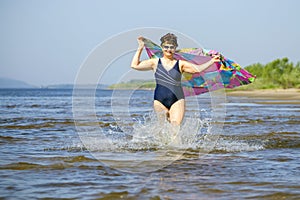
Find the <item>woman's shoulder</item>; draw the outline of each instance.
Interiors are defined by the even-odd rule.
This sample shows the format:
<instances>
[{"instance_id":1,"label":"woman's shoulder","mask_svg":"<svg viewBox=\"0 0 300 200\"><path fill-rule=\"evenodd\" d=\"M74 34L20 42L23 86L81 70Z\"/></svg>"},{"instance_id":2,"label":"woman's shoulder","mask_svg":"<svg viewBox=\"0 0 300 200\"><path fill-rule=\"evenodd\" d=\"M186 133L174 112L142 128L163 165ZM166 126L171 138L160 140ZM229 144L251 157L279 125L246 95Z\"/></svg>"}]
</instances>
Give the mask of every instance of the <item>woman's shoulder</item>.
<instances>
[{"instance_id":1,"label":"woman's shoulder","mask_svg":"<svg viewBox=\"0 0 300 200\"><path fill-rule=\"evenodd\" d=\"M185 60L178 60L178 62L180 66L189 64L191 63Z\"/></svg>"},{"instance_id":2,"label":"woman's shoulder","mask_svg":"<svg viewBox=\"0 0 300 200\"><path fill-rule=\"evenodd\" d=\"M160 58L155 57L153 58L148 59L155 64L157 64Z\"/></svg>"}]
</instances>

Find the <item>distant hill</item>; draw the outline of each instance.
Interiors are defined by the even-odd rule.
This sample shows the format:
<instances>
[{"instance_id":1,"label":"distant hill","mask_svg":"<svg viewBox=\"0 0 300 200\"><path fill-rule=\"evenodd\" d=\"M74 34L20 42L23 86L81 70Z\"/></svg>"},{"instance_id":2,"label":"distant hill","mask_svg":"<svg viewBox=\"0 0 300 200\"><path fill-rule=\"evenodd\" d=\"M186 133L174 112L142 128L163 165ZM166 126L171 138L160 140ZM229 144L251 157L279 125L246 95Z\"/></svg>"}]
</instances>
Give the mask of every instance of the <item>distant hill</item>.
<instances>
[{"instance_id":1,"label":"distant hill","mask_svg":"<svg viewBox=\"0 0 300 200\"><path fill-rule=\"evenodd\" d=\"M117 83L119 84L114 84L109 86L110 89L137 89L135 88L144 89L154 89L156 84L154 80L144 80L134 79L127 82Z\"/></svg>"},{"instance_id":2,"label":"distant hill","mask_svg":"<svg viewBox=\"0 0 300 200\"><path fill-rule=\"evenodd\" d=\"M23 81L13 79L2 77L0 77L0 88L36 88L36 86L31 85Z\"/></svg>"},{"instance_id":3,"label":"distant hill","mask_svg":"<svg viewBox=\"0 0 300 200\"><path fill-rule=\"evenodd\" d=\"M5 88L33 88L52 89L73 89L75 85L73 84L59 84L45 85L37 87L38 86L31 85L23 81L13 79L4 77L0 77L0 88L4 89ZM95 85L89 84L85 84L83 85L77 85L76 88L89 89L96 89L94 88L101 89L108 89L109 86L107 85L101 84Z\"/></svg>"},{"instance_id":4,"label":"distant hill","mask_svg":"<svg viewBox=\"0 0 300 200\"><path fill-rule=\"evenodd\" d=\"M72 89L76 86L73 84L54 84L52 85L42 86L42 88L53 89ZM97 88L98 89L107 89L108 87L108 85L98 84L99 85L86 84L84 85L77 85L76 88L89 89L93 89Z\"/></svg>"},{"instance_id":5,"label":"distant hill","mask_svg":"<svg viewBox=\"0 0 300 200\"><path fill-rule=\"evenodd\" d=\"M71 84L52 84L54 85L49 85L43 86L40 88L53 89L72 89L73 87L73 85Z\"/></svg>"}]
</instances>

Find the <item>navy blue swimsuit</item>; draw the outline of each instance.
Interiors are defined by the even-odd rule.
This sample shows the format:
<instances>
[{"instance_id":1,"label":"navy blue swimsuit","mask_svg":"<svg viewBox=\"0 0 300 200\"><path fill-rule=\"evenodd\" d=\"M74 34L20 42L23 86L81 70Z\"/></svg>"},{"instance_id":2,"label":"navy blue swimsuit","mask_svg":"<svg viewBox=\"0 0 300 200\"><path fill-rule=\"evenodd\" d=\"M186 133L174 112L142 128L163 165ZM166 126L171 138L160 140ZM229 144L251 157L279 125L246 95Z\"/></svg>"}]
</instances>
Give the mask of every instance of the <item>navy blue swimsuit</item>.
<instances>
[{"instance_id":1,"label":"navy blue swimsuit","mask_svg":"<svg viewBox=\"0 0 300 200\"><path fill-rule=\"evenodd\" d=\"M163 66L160 59L159 59L157 68L155 73L156 87L154 93L154 100L157 100L163 104L166 108L170 109L173 104L177 101L181 99L184 99L184 94L181 85L181 73L179 69L179 61L177 60L175 65L170 70L166 70Z\"/></svg>"}]
</instances>

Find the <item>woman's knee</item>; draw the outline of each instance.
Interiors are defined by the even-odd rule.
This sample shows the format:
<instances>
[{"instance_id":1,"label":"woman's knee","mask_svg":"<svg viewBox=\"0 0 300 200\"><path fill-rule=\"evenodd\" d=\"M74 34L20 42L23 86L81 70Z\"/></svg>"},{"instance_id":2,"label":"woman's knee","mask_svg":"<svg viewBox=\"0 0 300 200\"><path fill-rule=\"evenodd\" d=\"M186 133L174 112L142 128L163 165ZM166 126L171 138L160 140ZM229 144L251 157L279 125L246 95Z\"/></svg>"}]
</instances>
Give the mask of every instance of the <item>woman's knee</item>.
<instances>
[{"instance_id":1,"label":"woman's knee","mask_svg":"<svg viewBox=\"0 0 300 200\"><path fill-rule=\"evenodd\" d=\"M181 125L181 121L183 120L170 120L170 122L172 125L177 126Z\"/></svg>"}]
</instances>

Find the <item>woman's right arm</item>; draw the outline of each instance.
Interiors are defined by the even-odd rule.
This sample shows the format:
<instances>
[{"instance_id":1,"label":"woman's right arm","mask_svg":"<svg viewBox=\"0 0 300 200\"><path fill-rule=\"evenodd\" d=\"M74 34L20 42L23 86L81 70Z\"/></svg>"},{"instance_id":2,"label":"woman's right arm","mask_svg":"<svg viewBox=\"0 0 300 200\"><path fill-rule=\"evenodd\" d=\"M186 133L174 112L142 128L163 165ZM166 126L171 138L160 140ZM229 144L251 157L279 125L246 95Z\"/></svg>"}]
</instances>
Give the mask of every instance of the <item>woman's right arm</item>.
<instances>
[{"instance_id":1,"label":"woman's right arm","mask_svg":"<svg viewBox=\"0 0 300 200\"><path fill-rule=\"evenodd\" d=\"M131 68L142 71L151 70L153 70L155 65L155 63L153 59L143 60L145 61L140 61L140 57L144 47L144 41L143 43L144 38L143 37L139 37L138 40L139 45L137 50L132 60L131 64Z\"/></svg>"}]
</instances>

